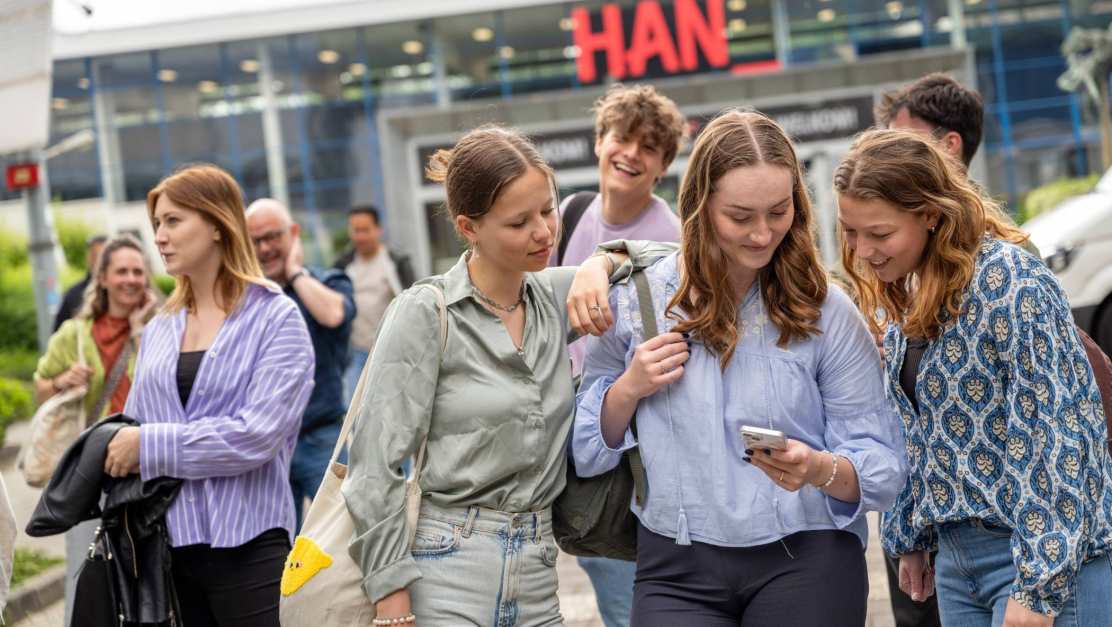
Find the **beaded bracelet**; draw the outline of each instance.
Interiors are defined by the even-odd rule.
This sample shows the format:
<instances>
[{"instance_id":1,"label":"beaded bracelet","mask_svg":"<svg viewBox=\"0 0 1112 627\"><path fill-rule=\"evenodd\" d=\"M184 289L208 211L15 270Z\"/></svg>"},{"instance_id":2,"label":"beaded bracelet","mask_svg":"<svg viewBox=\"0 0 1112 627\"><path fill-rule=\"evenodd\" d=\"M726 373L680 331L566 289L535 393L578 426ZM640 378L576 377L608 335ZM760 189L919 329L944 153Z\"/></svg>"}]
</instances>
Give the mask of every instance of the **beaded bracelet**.
<instances>
[{"instance_id":1,"label":"beaded bracelet","mask_svg":"<svg viewBox=\"0 0 1112 627\"><path fill-rule=\"evenodd\" d=\"M389 618L376 618L372 619L372 624L376 626L387 626L407 624L411 624L416 622L416 616L411 613L405 616Z\"/></svg>"},{"instance_id":2,"label":"beaded bracelet","mask_svg":"<svg viewBox=\"0 0 1112 627\"><path fill-rule=\"evenodd\" d=\"M837 475L838 471L838 460L836 455L831 451L827 451L831 456L833 466L832 469L832 473L826 482L819 487L824 489L830 486L834 481Z\"/></svg>"}]
</instances>

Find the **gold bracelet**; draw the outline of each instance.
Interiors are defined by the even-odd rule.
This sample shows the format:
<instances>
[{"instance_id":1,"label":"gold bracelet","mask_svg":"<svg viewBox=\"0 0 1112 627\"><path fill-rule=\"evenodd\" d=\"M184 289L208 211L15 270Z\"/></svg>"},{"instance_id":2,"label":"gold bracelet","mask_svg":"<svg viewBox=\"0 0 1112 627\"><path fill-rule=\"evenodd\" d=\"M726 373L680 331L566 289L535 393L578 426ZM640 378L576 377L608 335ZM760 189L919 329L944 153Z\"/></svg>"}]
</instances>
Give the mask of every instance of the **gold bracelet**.
<instances>
[{"instance_id":1,"label":"gold bracelet","mask_svg":"<svg viewBox=\"0 0 1112 627\"><path fill-rule=\"evenodd\" d=\"M820 489L824 489L830 486L834 481L837 475L838 471L838 460L836 455L831 451L827 451L831 457L833 466L831 475L825 483L820 486Z\"/></svg>"},{"instance_id":2,"label":"gold bracelet","mask_svg":"<svg viewBox=\"0 0 1112 627\"><path fill-rule=\"evenodd\" d=\"M379 626L387 626L407 624L411 624L416 622L416 616L412 613L405 616L389 618L377 618L372 619L372 625Z\"/></svg>"}]
</instances>

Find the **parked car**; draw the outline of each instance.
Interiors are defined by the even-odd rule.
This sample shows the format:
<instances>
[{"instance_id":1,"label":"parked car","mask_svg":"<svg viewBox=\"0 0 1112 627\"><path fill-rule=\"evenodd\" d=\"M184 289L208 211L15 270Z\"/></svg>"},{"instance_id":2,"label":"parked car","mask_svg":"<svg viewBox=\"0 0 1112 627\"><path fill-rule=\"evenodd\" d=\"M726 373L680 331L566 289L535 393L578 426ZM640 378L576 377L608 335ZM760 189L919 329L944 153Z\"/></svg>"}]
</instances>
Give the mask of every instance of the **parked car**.
<instances>
[{"instance_id":1,"label":"parked car","mask_svg":"<svg viewBox=\"0 0 1112 627\"><path fill-rule=\"evenodd\" d=\"M1030 233L1032 242L1040 249L1049 268L1055 272L1067 293L1077 324L1094 338L1106 353L1112 354L1112 169L1109 169L1090 193L1070 198L1051 210L1037 216L1022 226Z\"/></svg>"}]
</instances>

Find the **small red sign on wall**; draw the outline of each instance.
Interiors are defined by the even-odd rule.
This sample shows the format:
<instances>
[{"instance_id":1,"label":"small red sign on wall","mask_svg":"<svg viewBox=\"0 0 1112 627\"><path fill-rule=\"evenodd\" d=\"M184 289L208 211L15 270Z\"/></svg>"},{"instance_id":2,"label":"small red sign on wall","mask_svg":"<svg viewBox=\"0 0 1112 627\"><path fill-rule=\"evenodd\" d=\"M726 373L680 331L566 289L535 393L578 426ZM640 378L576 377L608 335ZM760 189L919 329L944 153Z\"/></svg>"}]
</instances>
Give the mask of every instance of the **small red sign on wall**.
<instances>
[{"instance_id":1,"label":"small red sign on wall","mask_svg":"<svg viewBox=\"0 0 1112 627\"><path fill-rule=\"evenodd\" d=\"M39 185L39 169L37 164L31 163L9 165L6 170L6 186L9 191L16 191L34 188Z\"/></svg>"}]
</instances>

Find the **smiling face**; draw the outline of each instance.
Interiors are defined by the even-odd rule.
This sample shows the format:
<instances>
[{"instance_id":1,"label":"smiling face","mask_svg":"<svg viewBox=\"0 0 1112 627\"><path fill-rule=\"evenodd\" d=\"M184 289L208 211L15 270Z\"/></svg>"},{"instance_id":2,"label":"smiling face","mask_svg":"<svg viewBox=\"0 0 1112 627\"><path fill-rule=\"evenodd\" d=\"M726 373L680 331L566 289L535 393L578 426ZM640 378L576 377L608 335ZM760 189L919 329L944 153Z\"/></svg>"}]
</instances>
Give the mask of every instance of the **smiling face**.
<instances>
[{"instance_id":1,"label":"smiling face","mask_svg":"<svg viewBox=\"0 0 1112 627\"><path fill-rule=\"evenodd\" d=\"M716 182L707 207L719 246L732 263L731 273L741 281L750 282L760 270L766 267L791 227L795 213L793 198L794 177L788 168L762 163L756 165L739 167L729 171Z\"/></svg>"},{"instance_id":2,"label":"smiling face","mask_svg":"<svg viewBox=\"0 0 1112 627\"><path fill-rule=\"evenodd\" d=\"M882 282L891 283L901 279L918 270L922 263L930 236L930 231L937 223L937 212L929 211L916 213L902 210L893 204L881 199L861 199L845 194L838 194L838 212L846 244Z\"/></svg>"},{"instance_id":3,"label":"smiling face","mask_svg":"<svg viewBox=\"0 0 1112 627\"><path fill-rule=\"evenodd\" d=\"M171 201L167 194L162 194L158 199L153 215L152 226L155 232L155 242L168 274L175 276L188 276L207 268L218 267L221 260L221 252L219 244L219 233L216 227L198 212L178 206Z\"/></svg>"},{"instance_id":4,"label":"smiling face","mask_svg":"<svg viewBox=\"0 0 1112 627\"><path fill-rule=\"evenodd\" d=\"M273 205L259 201L247 209L246 222L249 236L254 245L257 257L263 272L267 278L280 283L285 281L285 265L294 241L299 235L298 226L290 220L284 210Z\"/></svg>"},{"instance_id":5,"label":"smiling face","mask_svg":"<svg viewBox=\"0 0 1112 627\"><path fill-rule=\"evenodd\" d=\"M121 247L112 252L106 268L98 277L98 284L107 291L109 311L120 317L142 304L147 284L147 274L143 258L140 252L128 247Z\"/></svg>"},{"instance_id":6,"label":"smiling face","mask_svg":"<svg viewBox=\"0 0 1112 627\"><path fill-rule=\"evenodd\" d=\"M643 134L636 132L625 136L613 128L596 141L595 152L599 160L599 169L600 187L605 193L624 195L637 198L649 196L665 169L661 147Z\"/></svg>"},{"instance_id":7,"label":"smiling face","mask_svg":"<svg viewBox=\"0 0 1112 627\"><path fill-rule=\"evenodd\" d=\"M546 174L537 168L529 167L524 174L507 184L502 190L488 212L478 219L461 215L456 218L457 229L486 260L507 271L536 272L545 268L554 245L558 228L558 218L550 180Z\"/></svg>"}]
</instances>

